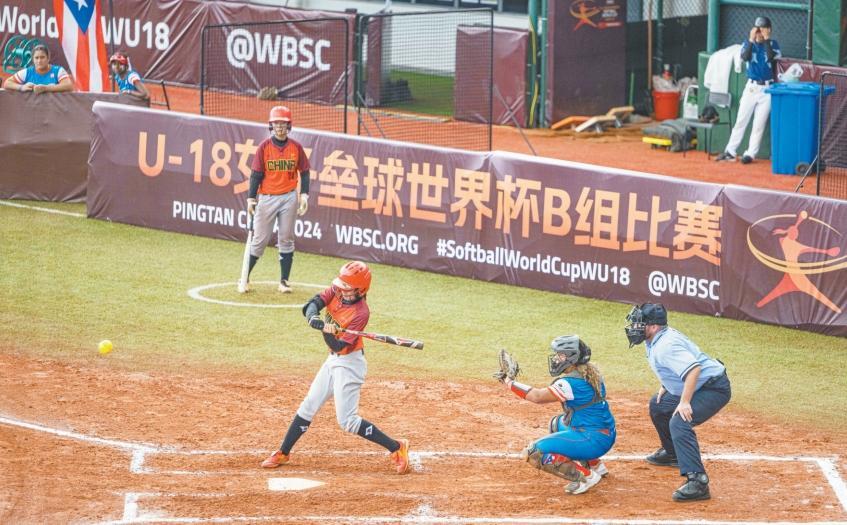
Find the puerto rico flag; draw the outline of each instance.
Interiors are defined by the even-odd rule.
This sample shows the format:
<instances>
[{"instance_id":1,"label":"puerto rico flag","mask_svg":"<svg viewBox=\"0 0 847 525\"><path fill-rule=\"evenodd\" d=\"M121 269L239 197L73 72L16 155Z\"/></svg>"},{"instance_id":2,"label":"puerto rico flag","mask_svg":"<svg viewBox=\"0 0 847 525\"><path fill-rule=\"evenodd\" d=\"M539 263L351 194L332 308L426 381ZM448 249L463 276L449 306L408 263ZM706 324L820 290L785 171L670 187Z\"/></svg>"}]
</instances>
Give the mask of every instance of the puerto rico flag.
<instances>
[{"instance_id":1,"label":"puerto rico flag","mask_svg":"<svg viewBox=\"0 0 847 525\"><path fill-rule=\"evenodd\" d=\"M109 76L107 57L101 21L101 0L53 0L54 11L59 31L59 37L76 89L80 91L102 92L107 89Z\"/></svg>"}]
</instances>

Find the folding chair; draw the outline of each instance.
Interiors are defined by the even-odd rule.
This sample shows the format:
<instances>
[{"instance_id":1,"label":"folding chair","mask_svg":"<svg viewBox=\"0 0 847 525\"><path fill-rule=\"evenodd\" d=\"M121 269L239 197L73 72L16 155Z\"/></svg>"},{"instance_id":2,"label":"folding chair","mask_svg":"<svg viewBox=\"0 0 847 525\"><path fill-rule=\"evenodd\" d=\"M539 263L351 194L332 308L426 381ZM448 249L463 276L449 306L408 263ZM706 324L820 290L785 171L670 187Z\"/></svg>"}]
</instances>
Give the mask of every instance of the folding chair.
<instances>
[{"instance_id":1,"label":"folding chair","mask_svg":"<svg viewBox=\"0 0 847 525\"><path fill-rule=\"evenodd\" d=\"M731 102L732 98L731 93L717 93L709 91L707 99L707 104L713 105L718 110L722 109L727 111L728 120L724 122L720 115L720 111L718 111L719 120L716 122L703 122L693 119L685 119L685 124L693 128L704 130L705 136L705 147L707 154L707 158L710 158L712 153L711 146L712 130L718 126L728 126L730 130L732 126L732 111Z\"/></svg>"}]
</instances>

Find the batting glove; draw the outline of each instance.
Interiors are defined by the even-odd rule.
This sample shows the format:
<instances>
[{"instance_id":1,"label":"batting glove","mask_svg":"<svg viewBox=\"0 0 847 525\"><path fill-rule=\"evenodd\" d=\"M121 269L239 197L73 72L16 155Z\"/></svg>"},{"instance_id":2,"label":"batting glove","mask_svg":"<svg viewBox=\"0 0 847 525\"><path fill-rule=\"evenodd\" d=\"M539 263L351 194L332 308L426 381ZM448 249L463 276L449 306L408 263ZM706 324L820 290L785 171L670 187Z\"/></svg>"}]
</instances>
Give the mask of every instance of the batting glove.
<instances>
[{"instance_id":1,"label":"batting glove","mask_svg":"<svg viewBox=\"0 0 847 525\"><path fill-rule=\"evenodd\" d=\"M255 213L255 209L257 204L257 199L253 198L248 198L247 201L247 211L249 215L253 215Z\"/></svg>"},{"instance_id":2,"label":"batting glove","mask_svg":"<svg viewBox=\"0 0 847 525\"><path fill-rule=\"evenodd\" d=\"M308 323L311 328L318 330L323 330L326 323L317 316L312 316L314 317L309 318Z\"/></svg>"},{"instance_id":3,"label":"batting glove","mask_svg":"<svg viewBox=\"0 0 847 525\"><path fill-rule=\"evenodd\" d=\"M308 194L300 194L298 212L298 216L303 216L307 212L308 208Z\"/></svg>"}]
</instances>

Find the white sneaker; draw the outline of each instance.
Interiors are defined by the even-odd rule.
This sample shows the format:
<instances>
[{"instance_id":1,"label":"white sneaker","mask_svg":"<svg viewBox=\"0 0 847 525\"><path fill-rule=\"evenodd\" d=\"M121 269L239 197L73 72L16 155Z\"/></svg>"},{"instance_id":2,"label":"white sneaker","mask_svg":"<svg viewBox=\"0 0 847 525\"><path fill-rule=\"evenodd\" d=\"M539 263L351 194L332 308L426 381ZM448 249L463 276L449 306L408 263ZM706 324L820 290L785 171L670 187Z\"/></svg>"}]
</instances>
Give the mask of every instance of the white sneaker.
<instances>
[{"instance_id":1,"label":"white sneaker","mask_svg":"<svg viewBox=\"0 0 847 525\"><path fill-rule=\"evenodd\" d=\"M575 495L584 493L597 484L602 480L602 476L592 469L589 475L584 480L572 482L565 487L565 491Z\"/></svg>"},{"instance_id":2,"label":"white sneaker","mask_svg":"<svg viewBox=\"0 0 847 525\"><path fill-rule=\"evenodd\" d=\"M601 461L594 466L592 470L596 472L601 476L605 477L609 472L607 468L604 463Z\"/></svg>"},{"instance_id":3,"label":"white sneaker","mask_svg":"<svg viewBox=\"0 0 847 525\"><path fill-rule=\"evenodd\" d=\"M284 294L291 293L293 289L289 286L287 281L286 280L282 280L279 285L277 290L281 293L286 293Z\"/></svg>"},{"instance_id":4,"label":"white sneaker","mask_svg":"<svg viewBox=\"0 0 847 525\"><path fill-rule=\"evenodd\" d=\"M245 284L243 286L240 279L239 279L237 287L238 293L246 293L250 291L250 286L249 281Z\"/></svg>"}]
</instances>

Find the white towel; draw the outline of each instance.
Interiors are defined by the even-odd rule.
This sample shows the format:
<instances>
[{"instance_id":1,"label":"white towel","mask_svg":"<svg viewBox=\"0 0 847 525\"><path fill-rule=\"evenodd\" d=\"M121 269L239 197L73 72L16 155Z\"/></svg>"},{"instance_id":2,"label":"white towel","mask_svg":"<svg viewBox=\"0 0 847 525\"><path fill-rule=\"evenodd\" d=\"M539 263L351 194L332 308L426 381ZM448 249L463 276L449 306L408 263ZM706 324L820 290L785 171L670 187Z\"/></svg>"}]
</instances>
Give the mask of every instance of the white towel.
<instances>
[{"instance_id":1,"label":"white towel","mask_svg":"<svg viewBox=\"0 0 847 525\"><path fill-rule=\"evenodd\" d=\"M715 52L710 56L704 75L704 86L712 92L719 93L728 93L729 84L730 68L733 67L736 73L741 73L741 59L740 55L741 45L737 44L719 50Z\"/></svg>"}]
</instances>

